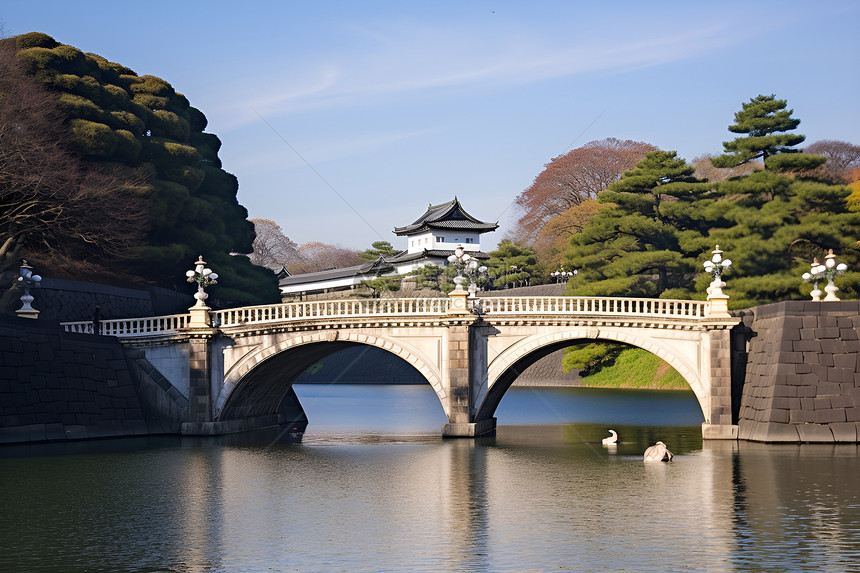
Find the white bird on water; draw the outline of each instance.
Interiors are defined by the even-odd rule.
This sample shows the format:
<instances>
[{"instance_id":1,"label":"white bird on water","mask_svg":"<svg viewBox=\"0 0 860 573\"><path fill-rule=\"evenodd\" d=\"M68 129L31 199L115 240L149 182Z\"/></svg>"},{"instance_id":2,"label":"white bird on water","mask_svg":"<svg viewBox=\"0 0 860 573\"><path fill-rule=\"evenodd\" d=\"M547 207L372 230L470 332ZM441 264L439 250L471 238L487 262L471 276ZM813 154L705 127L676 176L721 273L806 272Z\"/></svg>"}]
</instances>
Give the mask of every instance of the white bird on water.
<instances>
[{"instance_id":1,"label":"white bird on water","mask_svg":"<svg viewBox=\"0 0 860 573\"><path fill-rule=\"evenodd\" d=\"M609 432L611 435L607 437L602 440L602 444L607 445L613 445L617 444L618 437L616 431L610 428Z\"/></svg>"},{"instance_id":2,"label":"white bird on water","mask_svg":"<svg viewBox=\"0 0 860 573\"><path fill-rule=\"evenodd\" d=\"M667 462L672 460L674 456L662 441L658 441L656 444L646 449L643 457L644 461L665 461Z\"/></svg>"}]
</instances>

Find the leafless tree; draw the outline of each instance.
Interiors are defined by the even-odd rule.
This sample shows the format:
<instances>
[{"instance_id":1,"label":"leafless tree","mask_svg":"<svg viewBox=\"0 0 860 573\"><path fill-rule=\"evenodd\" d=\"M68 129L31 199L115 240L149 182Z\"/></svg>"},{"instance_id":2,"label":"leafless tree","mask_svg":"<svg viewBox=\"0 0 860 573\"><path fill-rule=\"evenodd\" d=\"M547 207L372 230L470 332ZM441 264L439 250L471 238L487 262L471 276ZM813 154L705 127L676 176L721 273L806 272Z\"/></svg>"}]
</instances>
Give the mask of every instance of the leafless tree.
<instances>
[{"instance_id":1,"label":"leafless tree","mask_svg":"<svg viewBox=\"0 0 860 573\"><path fill-rule=\"evenodd\" d=\"M833 184L847 184L852 182L860 169L860 146L843 141L831 140L822 140L811 144L804 149L804 153L816 155L822 155L828 158L827 162L812 172L813 176Z\"/></svg>"},{"instance_id":2,"label":"leafless tree","mask_svg":"<svg viewBox=\"0 0 860 573\"><path fill-rule=\"evenodd\" d=\"M287 237L279 225L271 220L258 218L249 220L254 224L256 237L253 243L253 251L250 255L250 259L253 264L276 270L289 265L303 262L298 252L298 245Z\"/></svg>"},{"instance_id":3,"label":"leafless tree","mask_svg":"<svg viewBox=\"0 0 860 573\"><path fill-rule=\"evenodd\" d=\"M652 144L609 138L603 140L593 141L551 160L530 186L521 193L515 201L521 213L512 236L519 241L530 245L550 220L563 214L573 207L594 198L611 183L619 179L624 172L633 168L648 152L657 149Z\"/></svg>"},{"instance_id":4,"label":"leafless tree","mask_svg":"<svg viewBox=\"0 0 860 573\"><path fill-rule=\"evenodd\" d=\"M40 253L49 253L52 258L63 257L68 261L99 262L103 264L133 256L145 236L149 214L147 210L150 174L144 170L120 166L103 167L86 161L69 150L70 133L59 114L55 97L37 80L26 75L18 62L13 38L0 41L0 271L16 266L24 255L29 259L36 259Z\"/></svg>"}]
</instances>

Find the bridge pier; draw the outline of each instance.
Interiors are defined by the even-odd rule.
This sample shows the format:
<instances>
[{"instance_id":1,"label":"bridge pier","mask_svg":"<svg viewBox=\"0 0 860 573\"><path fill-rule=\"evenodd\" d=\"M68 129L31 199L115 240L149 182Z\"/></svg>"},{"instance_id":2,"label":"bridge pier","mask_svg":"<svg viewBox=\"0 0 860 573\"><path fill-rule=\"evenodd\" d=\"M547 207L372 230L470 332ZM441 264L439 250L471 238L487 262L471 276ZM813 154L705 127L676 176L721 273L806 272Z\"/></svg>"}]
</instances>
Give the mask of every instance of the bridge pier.
<instances>
[{"instance_id":1,"label":"bridge pier","mask_svg":"<svg viewBox=\"0 0 860 573\"><path fill-rule=\"evenodd\" d=\"M706 417L702 427L702 439L722 439L733 440L738 438L738 426L733 418L732 397L731 330L725 328L708 331L709 345L710 379L709 408L704 413Z\"/></svg>"},{"instance_id":2,"label":"bridge pier","mask_svg":"<svg viewBox=\"0 0 860 573\"><path fill-rule=\"evenodd\" d=\"M475 419L478 409L477 399L481 394L481 389L487 387L487 338L489 327L480 321L473 322L469 316L469 320L457 320L448 325L447 334L447 366L448 422L442 426L442 437L463 437L472 438L481 436L494 435L496 427L496 418L491 418L479 420Z\"/></svg>"},{"instance_id":3,"label":"bridge pier","mask_svg":"<svg viewBox=\"0 0 860 573\"><path fill-rule=\"evenodd\" d=\"M211 388L212 366L212 342L218 330L206 326L201 327L192 327L188 329L189 367L188 406L185 420L181 426L181 433L185 435L205 435L215 433L212 429L206 426L212 424L212 393Z\"/></svg>"}]
</instances>

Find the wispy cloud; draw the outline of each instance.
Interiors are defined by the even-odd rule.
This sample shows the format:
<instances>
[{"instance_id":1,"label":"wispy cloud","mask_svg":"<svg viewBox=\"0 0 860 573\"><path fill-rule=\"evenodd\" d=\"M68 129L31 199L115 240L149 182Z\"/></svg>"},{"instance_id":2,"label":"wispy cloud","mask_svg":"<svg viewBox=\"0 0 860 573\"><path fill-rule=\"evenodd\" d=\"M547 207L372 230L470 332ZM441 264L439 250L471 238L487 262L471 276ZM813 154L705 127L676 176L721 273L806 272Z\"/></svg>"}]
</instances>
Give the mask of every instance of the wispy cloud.
<instances>
[{"instance_id":1,"label":"wispy cloud","mask_svg":"<svg viewBox=\"0 0 860 573\"><path fill-rule=\"evenodd\" d=\"M646 32L632 38L619 32L579 39L547 38L518 29L510 29L476 38L473 29L442 29L418 26L356 31L350 42L344 42L342 50L285 61L273 69L283 70L278 78L267 75L226 90L217 104L209 106L210 112L220 116L220 130L228 131L258 120L257 114L269 118L318 110L384 105L417 96L436 97L461 90L494 90L562 77L594 73L613 73L659 65L697 57L739 40L737 33L729 34L730 22L699 22L697 26L680 27L680 32L666 33L658 28L645 27Z\"/></svg>"},{"instance_id":2,"label":"wispy cloud","mask_svg":"<svg viewBox=\"0 0 860 573\"><path fill-rule=\"evenodd\" d=\"M243 171L252 169L261 172L271 171L278 172L294 168L306 169L305 160L313 166L318 166L329 162L375 152L391 145L441 132L444 127L426 129L407 131L394 131L367 133L350 133L340 134L336 139L328 138L306 142L291 141L287 135L276 133L271 134L274 143L264 148L264 152L244 153L241 149L234 152L229 152L231 170ZM276 141L283 136L301 154L301 158L289 147Z\"/></svg>"}]
</instances>

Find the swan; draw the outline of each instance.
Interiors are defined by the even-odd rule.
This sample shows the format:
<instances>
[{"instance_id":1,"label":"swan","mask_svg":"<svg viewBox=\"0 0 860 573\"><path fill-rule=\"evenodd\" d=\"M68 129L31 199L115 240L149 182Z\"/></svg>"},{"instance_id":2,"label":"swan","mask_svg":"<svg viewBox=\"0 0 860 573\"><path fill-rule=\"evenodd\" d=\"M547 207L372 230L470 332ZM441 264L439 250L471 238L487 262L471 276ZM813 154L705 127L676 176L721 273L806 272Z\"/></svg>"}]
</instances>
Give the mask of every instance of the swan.
<instances>
[{"instance_id":1,"label":"swan","mask_svg":"<svg viewBox=\"0 0 860 573\"><path fill-rule=\"evenodd\" d=\"M662 441L658 441L656 444L646 449L643 457L644 461L671 461L674 456Z\"/></svg>"},{"instance_id":2,"label":"swan","mask_svg":"<svg viewBox=\"0 0 860 573\"><path fill-rule=\"evenodd\" d=\"M607 445L616 445L618 438L617 434L614 429L610 429L609 432L611 435L607 437L602 440L602 444Z\"/></svg>"}]
</instances>

